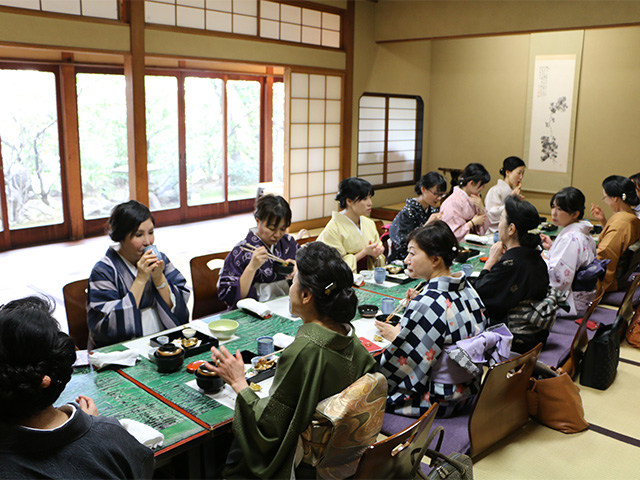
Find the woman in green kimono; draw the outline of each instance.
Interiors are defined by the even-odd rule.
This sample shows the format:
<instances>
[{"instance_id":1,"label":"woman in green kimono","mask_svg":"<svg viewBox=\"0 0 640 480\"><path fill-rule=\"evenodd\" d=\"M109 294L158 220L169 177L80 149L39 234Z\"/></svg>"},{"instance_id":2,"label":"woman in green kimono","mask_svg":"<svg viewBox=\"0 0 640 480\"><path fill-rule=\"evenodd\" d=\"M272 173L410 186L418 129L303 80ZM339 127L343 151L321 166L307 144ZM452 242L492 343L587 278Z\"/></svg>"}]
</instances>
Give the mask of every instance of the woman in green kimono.
<instances>
[{"instance_id":1,"label":"woman in green kimono","mask_svg":"<svg viewBox=\"0 0 640 480\"><path fill-rule=\"evenodd\" d=\"M297 271L290 289L291 312L301 318L303 322L293 343L281 354L269 397L261 399L250 389L245 379L243 360L238 350L234 356L223 346L219 349L212 348L212 364L207 364L210 369L216 372L238 393L233 423L234 439L223 478L290 478L298 436L309 426L316 406L320 401L341 391L367 373L375 371L375 361L361 344L350 323L355 314L357 299L352 287L353 281L352 272L336 249L321 242L311 242L298 250L296 258ZM302 464L297 470L297 477L305 476L311 467Z\"/></svg>"}]
</instances>

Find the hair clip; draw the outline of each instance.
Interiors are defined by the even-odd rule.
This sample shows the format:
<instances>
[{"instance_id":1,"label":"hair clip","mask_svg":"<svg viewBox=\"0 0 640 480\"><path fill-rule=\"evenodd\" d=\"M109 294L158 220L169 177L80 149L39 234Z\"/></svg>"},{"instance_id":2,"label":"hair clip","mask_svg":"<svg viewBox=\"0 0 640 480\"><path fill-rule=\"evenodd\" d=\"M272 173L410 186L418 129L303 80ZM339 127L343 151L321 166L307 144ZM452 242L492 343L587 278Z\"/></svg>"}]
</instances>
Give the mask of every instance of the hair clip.
<instances>
[{"instance_id":1,"label":"hair clip","mask_svg":"<svg viewBox=\"0 0 640 480\"><path fill-rule=\"evenodd\" d=\"M458 250L459 249L455 246L452 246L452 252L457 252Z\"/></svg>"},{"instance_id":2,"label":"hair clip","mask_svg":"<svg viewBox=\"0 0 640 480\"><path fill-rule=\"evenodd\" d=\"M329 296L335 287L334 282L329 283L324 289L324 294Z\"/></svg>"},{"instance_id":3,"label":"hair clip","mask_svg":"<svg viewBox=\"0 0 640 480\"><path fill-rule=\"evenodd\" d=\"M621 199L624 201L626 201L627 197L626 193L623 192L621 196Z\"/></svg>"},{"instance_id":4,"label":"hair clip","mask_svg":"<svg viewBox=\"0 0 640 480\"><path fill-rule=\"evenodd\" d=\"M541 232L540 231L538 228L533 228L535 229L531 229L526 233L530 234L535 235L540 235Z\"/></svg>"}]
</instances>

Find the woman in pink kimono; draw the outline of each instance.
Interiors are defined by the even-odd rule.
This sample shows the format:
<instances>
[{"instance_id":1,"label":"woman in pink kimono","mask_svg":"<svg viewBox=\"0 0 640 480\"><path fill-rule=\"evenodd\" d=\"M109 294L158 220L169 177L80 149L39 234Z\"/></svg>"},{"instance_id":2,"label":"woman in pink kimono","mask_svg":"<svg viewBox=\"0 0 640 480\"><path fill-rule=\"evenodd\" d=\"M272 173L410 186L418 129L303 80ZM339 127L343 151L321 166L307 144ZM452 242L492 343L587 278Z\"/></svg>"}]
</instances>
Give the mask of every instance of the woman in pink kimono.
<instances>
[{"instance_id":1,"label":"woman in pink kimono","mask_svg":"<svg viewBox=\"0 0 640 480\"><path fill-rule=\"evenodd\" d=\"M471 233L481 235L485 234L489 227L489 222L482 199L481 193L491 178L484 166L478 163L470 163L464 170L460 178L459 186L454 187L452 194L442 203L440 210L442 214L442 220L449 225L458 241L462 241L467 234Z\"/></svg>"}]
</instances>

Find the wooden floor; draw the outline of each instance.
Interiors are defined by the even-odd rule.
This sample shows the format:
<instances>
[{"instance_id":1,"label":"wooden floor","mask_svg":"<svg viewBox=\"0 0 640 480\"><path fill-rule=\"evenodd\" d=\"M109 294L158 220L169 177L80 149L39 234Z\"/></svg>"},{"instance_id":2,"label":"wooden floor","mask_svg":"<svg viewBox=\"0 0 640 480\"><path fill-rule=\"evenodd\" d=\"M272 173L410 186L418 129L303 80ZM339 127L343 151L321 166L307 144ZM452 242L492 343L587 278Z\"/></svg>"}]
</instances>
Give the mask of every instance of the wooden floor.
<instances>
[{"instance_id":1,"label":"wooden floor","mask_svg":"<svg viewBox=\"0 0 640 480\"><path fill-rule=\"evenodd\" d=\"M53 298L57 305L55 315L64 331L68 330L62 295L63 286L72 281L88 277L94 264L102 257L113 242L106 235L72 242L65 242L0 252L0 262L3 274L0 279L0 304L30 295L43 294ZM255 226L255 221L251 213L183 225L156 228L155 242L187 279L188 284L191 285L189 262L192 257L208 253L230 250L239 241L245 237L248 229ZM192 298L188 304L191 309Z\"/></svg>"}]
</instances>

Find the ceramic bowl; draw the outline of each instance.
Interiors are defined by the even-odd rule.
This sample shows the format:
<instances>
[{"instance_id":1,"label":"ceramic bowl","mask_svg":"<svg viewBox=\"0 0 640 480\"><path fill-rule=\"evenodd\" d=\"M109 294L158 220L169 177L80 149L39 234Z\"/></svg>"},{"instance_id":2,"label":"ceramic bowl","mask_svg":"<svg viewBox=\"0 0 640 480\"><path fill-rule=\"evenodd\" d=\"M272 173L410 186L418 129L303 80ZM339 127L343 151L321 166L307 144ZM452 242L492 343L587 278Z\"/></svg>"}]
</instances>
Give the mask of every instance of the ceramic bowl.
<instances>
[{"instance_id":1,"label":"ceramic bowl","mask_svg":"<svg viewBox=\"0 0 640 480\"><path fill-rule=\"evenodd\" d=\"M378 307L374 305L366 304L361 304L363 305L358 305L358 310L360 314L363 318L371 318L375 317L375 316L378 311Z\"/></svg>"},{"instance_id":2,"label":"ceramic bowl","mask_svg":"<svg viewBox=\"0 0 640 480\"><path fill-rule=\"evenodd\" d=\"M170 373L179 370L183 363L185 355L184 350L172 343L169 343L158 348L154 353L155 360L158 368L158 372L163 373Z\"/></svg>"},{"instance_id":3,"label":"ceramic bowl","mask_svg":"<svg viewBox=\"0 0 640 480\"><path fill-rule=\"evenodd\" d=\"M390 324L396 326L400 320L401 317L397 315L393 315L388 322ZM381 314L376 316L376 320L383 322L385 322L387 318L390 315L382 314Z\"/></svg>"},{"instance_id":4,"label":"ceramic bowl","mask_svg":"<svg viewBox=\"0 0 640 480\"><path fill-rule=\"evenodd\" d=\"M215 320L209 323L209 328L212 334L216 336L220 340L226 340L230 338L235 334L237 330L239 325L237 321L226 319L219 320Z\"/></svg>"},{"instance_id":5,"label":"ceramic bowl","mask_svg":"<svg viewBox=\"0 0 640 480\"><path fill-rule=\"evenodd\" d=\"M198 367L195 373L197 385L206 393L216 393L222 389L224 385L224 380L215 373L207 369L205 365L203 364Z\"/></svg>"}]
</instances>

